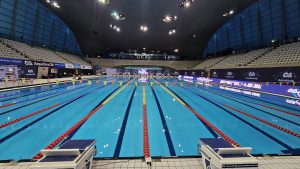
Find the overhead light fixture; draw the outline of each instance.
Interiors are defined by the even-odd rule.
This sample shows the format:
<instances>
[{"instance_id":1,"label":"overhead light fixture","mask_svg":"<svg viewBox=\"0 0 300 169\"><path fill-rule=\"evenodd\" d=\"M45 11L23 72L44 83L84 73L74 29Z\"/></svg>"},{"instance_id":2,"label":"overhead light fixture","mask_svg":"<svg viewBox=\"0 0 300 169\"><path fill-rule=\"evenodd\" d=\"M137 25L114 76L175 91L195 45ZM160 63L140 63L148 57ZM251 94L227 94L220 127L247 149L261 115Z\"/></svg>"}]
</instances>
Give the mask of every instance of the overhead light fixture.
<instances>
[{"instance_id":1,"label":"overhead light fixture","mask_svg":"<svg viewBox=\"0 0 300 169\"><path fill-rule=\"evenodd\" d=\"M197 38L197 35L196 34L193 34L189 35L189 37L190 39L195 38Z\"/></svg>"},{"instance_id":2,"label":"overhead light fixture","mask_svg":"<svg viewBox=\"0 0 300 169\"><path fill-rule=\"evenodd\" d=\"M115 11L111 13L111 16L116 20L125 20L126 19L125 15L121 14L119 14L119 13Z\"/></svg>"},{"instance_id":3,"label":"overhead light fixture","mask_svg":"<svg viewBox=\"0 0 300 169\"><path fill-rule=\"evenodd\" d=\"M174 28L172 29L170 29L168 33L170 35L172 35L176 33L176 29Z\"/></svg>"},{"instance_id":4,"label":"overhead light fixture","mask_svg":"<svg viewBox=\"0 0 300 169\"><path fill-rule=\"evenodd\" d=\"M163 21L167 23L177 20L177 16L172 16L166 15L163 19Z\"/></svg>"},{"instance_id":5,"label":"overhead light fixture","mask_svg":"<svg viewBox=\"0 0 300 169\"><path fill-rule=\"evenodd\" d=\"M226 17L234 14L234 10L231 10L228 12L223 13L223 16Z\"/></svg>"},{"instance_id":6,"label":"overhead light fixture","mask_svg":"<svg viewBox=\"0 0 300 169\"><path fill-rule=\"evenodd\" d=\"M140 28L141 31L146 32L148 31L148 27L144 25L141 25Z\"/></svg>"},{"instance_id":7,"label":"overhead light fixture","mask_svg":"<svg viewBox=\"0 0 300 169\"><path fill-rule=\"evenodd\" d=\"M60 8L60 6L57 1L53 0L46 0L47 3L52 5L52 6L56 8Z\"/></svg>"},{"instance_id":8,"label":"overhead light fixture","mask_svg":"<svg viewBox=\"0 0 300 169\"><path fill-rule=\"evenodd\" d=\"M120 27L119 27L115 25L110 24L110 28L114 31L119 32L121 31Z\"/></svg>"},{"instance_id":9,"label":"overhead light fixture","mask_svg":"<svg viewBox=\"0 0 300 169\"><path fill-rule=\"evenodd\" d=\"M174 52L177 53L180 51L177 49L175 49Z\"/></svg>"},{"instance_id":10,"label":"overhead light fixture","mask_svg":"<svg viewBox=\"0 0 300 169\"><path fill-rule=\"evenodd\" d=\"M187 8L191 6L191 4L195 1L193 0L184 0L178 5L182 8Z\"/></svg>"},{"instance_id":11,"label":"overhead light fixture","mask_svg":"<svg viewBox=\"0 0 300 169\"><path fill-rule=\"evenodd\" d=\"M98 0L100 3L105 5L109 4L109 0Z\"/></svg>"},{"instance_id":12,"label":"overhead light fixture","mask_svg":"<svg viewBox=\"0 0 300 169\"><path fill-rule=\"evenodd\" d=\"M53 6L56 8L60 8L59 4L55 1L53 1L52 3L52 7Z\"/></svg>"}]
</instances>

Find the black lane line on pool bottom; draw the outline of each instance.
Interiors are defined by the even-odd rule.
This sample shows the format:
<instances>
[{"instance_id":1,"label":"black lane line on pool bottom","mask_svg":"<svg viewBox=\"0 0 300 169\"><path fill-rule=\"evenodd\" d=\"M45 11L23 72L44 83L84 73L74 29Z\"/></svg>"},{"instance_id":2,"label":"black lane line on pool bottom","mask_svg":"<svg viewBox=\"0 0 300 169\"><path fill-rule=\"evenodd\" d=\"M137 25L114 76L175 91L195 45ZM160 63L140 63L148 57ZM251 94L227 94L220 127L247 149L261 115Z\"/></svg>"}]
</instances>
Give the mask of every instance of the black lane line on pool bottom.
<instances>
[{"instance_id":1,"label":"black lane line on pool bottom","mask_svg":"<svg viewBox=\"0 0 300 169\"><path fill-rule=\"evenodd\" d=\"M81 96L57 108L46 114L31 122L27 124L19 129L4 137L0 139L0 143L2 143L12 137L19 133L28 128L34 124L45 118L61 109L66 106L72 103L85 96L87 95L85 94Z\"/></svg>"},{"instance_id":2,"label":"black lane line on pool bottom","mask_svg":"<svg viewBox=\"0 0 300 169\"><path fill-rule=\"evenodd\" d=\"M88 86L83 86L85 87L81 87L74 89L72 89L68 91L57 94L55 94L51 96L37 101L21 106L7 111L0 113L0 115L6 114L8 113L22 108L25 107L29 106L42 101L47 100L54 97L59 96L62 94L64 94L75 91L81 89L85 88L86 87Z\"/></svg>"},{"instance_id":3,"label":"black lane line on pool bottom","mask_svg":"<svg viewBox=\"0 0 300 169\"><path fill-rule=\"evenodd\" d=\"M240 120L249 126L255 129L259 132L260 132L266 136L273 140L277 143L284 147L291 152L293 152L294 149L288 145L276 138L271 135L263 130L257 127L251 123L240 117L228 110L221 106L206 98L202 96L197 93L190 91L191 92L198 96L199 97L220 108L221 109L234 117ZM184 88L184 89L188 90L185 88Z\"/></svg>"},{"instance_id":4,"label":"black lane line on pool bottom","mask_svg":"<svg viewBox=\"0 0 300 169\"><path fill-rule=\"evenodd\" d=\"M83 126L86 121L83 123L75 130L66 138L63 140L61 144L58 145L61 145L67 141L71 139L72 139L72 138L79 129ZM95 111L93 110L95 109L99 106L107 99L116 91L122 86L118 86L116 89L115 89L108 95L97 105L89 112ZM131 77L130 80L129 80L124 83L123 83L122 87L124 85L127 85L127 82L131 80Z\"/></svg>"},{"instance_id":5,"label":"black lane line on pool bottom","mask_svg":"<svg viewBox=\"0 0 300 169\"><path fill-rule=\"evenodd\" d=\"M201 121L203 120L199 119L196 115L196 118L200 120L200 121L212 135L216 138L220 137L219 136L215 131L203 122ZM176 96L183 102L188 106L191 108L193 108L188 104L187 103L184 99L183 99L176 93L171 89L165 85L166 84L160 83L163 85L167 88Z\"/></svg>"},{"instance_id":6,"label":"black lane line on pool bottom","mask_svg":"<svg viewBox=\"0 0 300 169\"><path fill-rule=\"evenodd\" d=\"M72 138L76 133L83 125L83 124L86 122L82 123L82 125L81 125L75 130L66 138L62 141L63 142L59 144L59 146L66 142L67 141L72 139ZM99 106L107 99L116 91L121 87L119 86L110 93L103 99L100 101L100 103L95 106L90 112L94 111L94 109L95 109Z\"/></svg>"},{"instance_id":7,"label":"black lane line on pool bottom","mask_svg":"<svg viewBox=\"0 0 300 169\"><path fill-rule=\"evenodd\" d=\"M135 92L137 87L134 87L134 89L131 95L126 111L121 127L120 133L118 138L114 153L113 157L119 157L121 149L124 136L127 123L128 118L132 103L134 95Z\"/></svg>"},{"instance_id":8,"label":"black lane line on pool bottom","mask_svg":"<svg viewBox=\"0 0 300 169\"><path fill-rule=\"evenodd\" d=\"M214 92L204 89L198 88L200 89L216 95L226 98L233 101L241 104L252 108L262 112L266 114L268 114L272 116L276 117L280 119L293 124L299 126L300 124L300 123L297 123L287 119L271 113L264 110L260 109L248 104L238 101L229 97L225 95ZM242 100L244 99L239 99ZM235 98L234 96L233 98ZM247 102L246 100L245 102Z\"/></svg>"},{"instance_id":9,"label":"black lane line on pool bottom","mask_svg":"<svg viewBox=\"0 0 300 169\"><path fill-rule=\"evenodd\" d=\"M173 144L171 136L165 119L162 109L156 94L152 86L151 87L152 91L154 95L155 100L158 108L161 119L163 126L163 127L165 130L165 135L167 142L169 150L171 156L176 156L176 152L174 148L174 144Z\"/></svg>"}]
</instances>

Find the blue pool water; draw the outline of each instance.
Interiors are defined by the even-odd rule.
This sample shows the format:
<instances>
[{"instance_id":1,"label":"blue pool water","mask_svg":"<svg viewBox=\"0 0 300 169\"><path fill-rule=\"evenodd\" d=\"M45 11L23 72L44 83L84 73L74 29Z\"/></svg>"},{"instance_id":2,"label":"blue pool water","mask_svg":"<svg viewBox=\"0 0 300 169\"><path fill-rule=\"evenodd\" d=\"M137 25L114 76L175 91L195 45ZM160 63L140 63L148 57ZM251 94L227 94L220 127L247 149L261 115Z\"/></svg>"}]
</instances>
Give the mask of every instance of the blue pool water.
<instances>
[{"instance_id":1,"label":"blue pool water","mask_svg":"<svg viewBox=\"0 0 300 169\"><path fill-rule=\"evenodd\" d=\"M30 159L82 119L96 107L109 98L109 101L64 140L71 139L97 139L97 157L140 157L144 156L143 86L141 82L136 88L134 82L139 79L105 77L101 77L97 86L95 79L90 87L85 83L81 85L63 84L30 88L10 91L0 93L0 105L10 105L0 107L0 126L4 124L42 109L49 108L5 127L0 128L0 160L11 160ZM289 130L300 134L300 117L279 111L284 110L299 115L300 109L276 104L271 101L263 101L253 98L221 90L215 87L210 88L185 84L181 88L177 79L150 79L154 83L152 87L149 82L145 83L145 95L147 110L149 145L150 147L150 156L198 156L197 147L199 138L207 138L220 137L220 135L188 109L184 104L189 106L221 131L243 147L253 147L253 154L300 154L300 138L237 112L228 107L231 107ZM279 110L264 107L258 104L264 104ZM170 85L161 87L167 80ZM107 86L103 85L103 80L107 80ZM131 81L130 85L126 85L126 81ZM118 85L121 80L124 86ZM177 82L177 86L173 86L173 82ZM161 82L161 86L155 82ZM116 82L113 86L111 81Z\"/></svg>"}]
</instances>

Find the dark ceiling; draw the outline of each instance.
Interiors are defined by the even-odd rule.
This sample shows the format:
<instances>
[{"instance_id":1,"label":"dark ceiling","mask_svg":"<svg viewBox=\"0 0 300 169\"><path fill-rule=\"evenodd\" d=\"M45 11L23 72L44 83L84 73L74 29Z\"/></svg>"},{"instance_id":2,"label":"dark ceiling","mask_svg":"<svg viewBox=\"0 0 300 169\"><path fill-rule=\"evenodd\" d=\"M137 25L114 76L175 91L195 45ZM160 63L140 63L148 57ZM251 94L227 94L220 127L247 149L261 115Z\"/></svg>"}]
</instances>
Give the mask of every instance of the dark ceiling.
<instances>
[{"instance_id":1,"label":"dark ceiling","mask_svg":"<svg viewBox=\"0 0 300 169\"><path fill-rule=\"evenodd\" d=\"M83 52L91 57L100 54L106 54L112 52L128 52L129 49L133 50L145 48L150 51L154 50L163 52L172 53L175 48L179 50L178 55L189 59L199 59L202 55L211 36L215 31L227 21L231 17L222 17L223 13L227 12L232 8L237 13L257 1L255 0L195 0L189 8L180 8L179 3L183 0L110 0L110 4L106 5L100 4L99 0L56 0L60 6L59 10L48 5L45 0L40 0L59 16L71 28L75 35ZM179 18L175 22L167 23L161 21L166 14L175 15ZM126 16L126 20L122 21L114 20L111 16L112 11L116 11ZM115 32L110 29L110 24L116 25L121 28L121 32ZM139 30L142 24L146 25L150 28L146 33ZM176 27L176 34L172 36L168 35L169 29ZM192 34L196 34L198 38L188 38Z\"/></svg>"}]
</instances>

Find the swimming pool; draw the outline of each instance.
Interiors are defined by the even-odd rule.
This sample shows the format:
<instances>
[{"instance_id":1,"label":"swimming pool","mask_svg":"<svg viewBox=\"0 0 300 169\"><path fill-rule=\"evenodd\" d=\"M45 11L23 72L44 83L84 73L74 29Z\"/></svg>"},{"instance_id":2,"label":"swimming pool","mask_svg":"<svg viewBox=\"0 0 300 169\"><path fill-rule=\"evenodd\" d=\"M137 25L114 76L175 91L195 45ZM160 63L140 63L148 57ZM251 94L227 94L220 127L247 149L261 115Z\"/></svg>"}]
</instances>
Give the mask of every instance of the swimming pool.
<instances>
[{"instance_id":1,"label":"swimming pool","mask_svg":"<svg viewBox=\"0 0 300 169\"><path fill-rule=\"evenodd\" d=\"M0 93L0 150L0 160L10 160L31 159L42 149L46 147L51 148L57 146L68 139L97 139L97 157L142 157L148 153L151 157L188 156L198 156L197 147L199 138L223 137L237 145L253 147L253 154L299 154L300 144L299 134L300 130L300 110L293 107L284 106L221 90L213 87L209 88L185 83L181 87L177 79L151 79L143 84L141 82L137 84L138 79L128 78L101 77L98 85L94 79L90 87L87 83L72 85L71 83L23 89ZM108 81L105 87L103 80ZM178 85L173 85L174 81Z\"/></svg>"}]
</instances>

